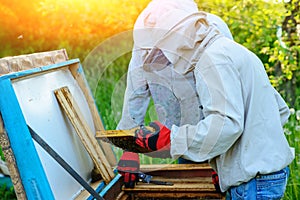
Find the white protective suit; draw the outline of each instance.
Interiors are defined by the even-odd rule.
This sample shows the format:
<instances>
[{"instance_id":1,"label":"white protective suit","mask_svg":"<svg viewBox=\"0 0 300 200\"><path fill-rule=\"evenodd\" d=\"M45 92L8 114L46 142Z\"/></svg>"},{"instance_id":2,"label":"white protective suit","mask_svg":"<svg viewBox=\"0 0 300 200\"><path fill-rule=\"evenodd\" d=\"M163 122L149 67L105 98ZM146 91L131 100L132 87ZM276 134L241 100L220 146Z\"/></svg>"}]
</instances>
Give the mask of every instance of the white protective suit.
<instances>
[{"instance_id":1,"label":"white protective suit","mask_svg":"<svg viewBox=\"0 0 300 200\"><path fill-rule=\"evenodd\" d=\"M282 127L289 117L289 109L280 95L271 85L262 63L257 56L244 47L225 37L207 19L207 13L201 12L191 12L184 9L171 6L161 14L159 18L149 20L151 12L137 19L142 23L134 31L135 53L140 53L140 56L133 57L131 63L140 64L128 72L128 87L125 96L123 113L125 121L121 121L118 128L126 128L143 122L136 113L144 114L145 110L143 101L148 102L150 94L154 96L152 88L153 84L159 92L162 87L163 93L157 95L157 99L163 98L164 109L176 110L180 108L179 116L168 116L175 118L171 130L171 157L176 158L181 157L198 162L208 160L219 176L221 190L225 191L231 187L248 181L259 173L266 174L280 170L290 164L294 157L287 141L284 135ZM171 96L166 100L163 95ZM161 123L169 124L166 120ZM157 62L157 65L150 65ZM136 109L132 113L131 109ZM168 0L162 2L171 2Z\"/></svg>"},{"instance_id":2,"label":"white protective suit","mask_svg":"<svg viewBox=\"0 0 300 200\"><path fill-rule=\"evenodd\" d=\"M122 117L116 129L129 129L144 124L144 119L149 103L151 96L155 104L156 111L159 121L170 128L174 124L179 126L187 123L192 124L197 124L200 119L203 118L199 103L199 99L196 92L194 73L192 72L183 75L176 72L171 65L160 71L150 72L143 68L144 59L148 52L147 49L135 46L132 53L132 57L129 66L127 78L127 84L124 101ZM134 28L137 33L144 30L144 22L149 23L156 21L161 16L170 9L179 8L193 14L199 11L197 5L193 0L153 0L139 16L135 24ZM229 29L225 22L219 17L213 14L207 13L208 21L214 26L226 37L230 39L233 39ZM152 41L148 38L140 38L145 42Z\"/></svg>"}]
</instances>

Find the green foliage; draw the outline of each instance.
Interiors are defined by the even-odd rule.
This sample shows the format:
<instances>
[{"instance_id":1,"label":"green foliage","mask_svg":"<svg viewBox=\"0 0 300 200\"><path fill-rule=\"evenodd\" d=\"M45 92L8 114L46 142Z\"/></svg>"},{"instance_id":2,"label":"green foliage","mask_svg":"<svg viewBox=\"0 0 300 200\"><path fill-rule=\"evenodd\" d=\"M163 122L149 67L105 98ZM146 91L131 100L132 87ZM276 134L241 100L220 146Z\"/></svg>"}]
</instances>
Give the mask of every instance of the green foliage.
<instances>
[{"instance_id":1,"label":"green foliage","mask_svg":"<svg viewBox=\"0 0 300 200\"><path fill-rule=\"evenodd\" d=\"M299 110L295 111L295 109L291 109L291 116L288 123L285 126L285 133L287 138L290 145L295 148L295 158L289 167L291 172L286 190L285 196L284 198L285 200L289 200L300 199L300 168L299 170L300 160L300 108L298 108Z\"/></svg>"},{"instance_id":2,"label":"green foliage","mask_svg":"<svg viewBox=\"0 0 300 200\"><path fill-rule=\"evenodd\" d=\"M4 184L5 185L1 185L0 188L0 200L17 200L13 187L12 187L8 189L7 190L7 186Z\"/></svg>"},{"instance_id":3,"label":"green foliage","mask_svg":"<svg viewBox=\"0 0 300 200\"><path fill-rule=\"evenodd\" d=\"M10 0L1 0L0 9L0 40L4 47L0 52L0 57L24 54L57 49L62 48L66 48L69 53L70 58L80 58L83 60L88 53L103 40L110 36L132 28L134 21L138 14L145 6L149 0L132 1L126 0L121 1L117 0L104 1L92 0L87 1L83 0L67 0L63 1L43 0L22 1Z\"/></svg>"},{"instance_id":4,"label":"green foliage","mask_svg":"<svg viewBox=\"0 0 300 200\"><path fill-rule=\"evenodd\" d=\"M6 161L5 160L5 159L1 146L0 148L0 160Z\"/></svg>"},{"instance_id":5,"label":"green foliage","mask_svg":"<svg viewBox=\"0 0 300 200\"><path fill-rule=\"evenodd\" d=\"M285 98L292 107L296 106L295 104L299 94L298 93L297 89L300 85L300 82L298 78L300 74L300 20L299 0L291 0L285 4L285 12L283 15L284 19L283 19L281 24L277 27L277 40L274 41L272 46L266 47L260 50L270 57L266 65L266 69L270 76L271 81L275 87L277 87L285 97Z\"/></svg>"},{"instance_id":6,"label":"green foliage","mask_svg":"<svg viewBox=\"0 0 300 200\"><path fill-rule=\"evenodd\" d=\"M300 48L300 25L299 0L293 0L285 3L273 1L251 0L240 0L236 1L224 0L216 0L212 1L197 1L200 9L216 14L222 17L229 27L233 35L235 41L245 46L261 58L269 75L271 83L278 89L288 102L290 106L294 107L296 98L298 97L297 89L300 85L299 76L299 70L300 66L299 62Z\"/></svg>"},{"instance_id":7,"label":"green foliage","mask_svg":"<svg viewBox=\"0 0 300 200\"><path fill-rule=\"evenodd\" d=\"M124 66L128 66L131 54L126 54L116 60L107 66L104 71L99 78L97 87L94 95L97 100L97 105L101 114L103 122L104 122L106 129L115 129L118 121L120 120L121 115L122 103L126 82L124 78L126 78L127 70L128 69ZM122 90L120 93L117 93L118 97L113 99L116 86L120 86ZM117 113L114 113L112 109L112 103L116 103L114 104L119 106L117 110Z\"/></svg>"},{"instance_id":8,"label":"green foliage","mask_svg":"<svg viewBox=\"0 0 300 200\"><path fill-rule=\"evenodd\" d=\"M16 198L16 194L15 194L13 186L9 188L8 188L6 184L2 184L4 185L0 185L0 200L14 200L18 199ZM5 159L1 146L0 147L0 156L1 156L0 160L6 161L5 160Z\"/></svg>"},{"instance_id":9,"label":"green foliage","mask_svg":"<svg viewBox=\"0 0 300 200\"><path fill-rule=\"evenodd\" d=\"M259 54L261 48L267 46L271 46L272 42L276 39L276 28L278 24L281 24L282 20L282 12L284 12L283 4L279 3L273 3L272 1L252 0L239 0L235 1L225 0L216 0L212 1L198 1L199 9L210 12L219 16L227 23L231 31L235 41L245 46L260 56L261 56L261 59L265 60L263 56Z\"/></svg>"}]
</instances>

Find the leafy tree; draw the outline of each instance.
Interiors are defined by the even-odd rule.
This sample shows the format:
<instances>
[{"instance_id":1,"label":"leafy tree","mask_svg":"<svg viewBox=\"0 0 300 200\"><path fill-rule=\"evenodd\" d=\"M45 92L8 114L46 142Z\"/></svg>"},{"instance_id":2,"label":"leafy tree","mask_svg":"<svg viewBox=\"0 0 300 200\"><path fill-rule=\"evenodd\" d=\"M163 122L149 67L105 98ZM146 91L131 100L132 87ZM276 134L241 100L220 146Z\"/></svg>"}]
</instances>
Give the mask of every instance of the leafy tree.
<instances>
[{"instance_id":1,"label":"leafy tree","mask_svg":"<svg viewBox=\"0 0 300 200\"><path fill-rule=\"evenodd\" d=\"M296 78L300 76L300 35L300 19L299 0L292 0L285 3L285 9L284 20L282 21L282 25L277 28L277 40L275 41L273 46L263 49L269 56L269 62L265 65L270 75L271 80L274 85L280 89L281 93L285 96L287 101L289 102L290 106L299 108L300 104L298 96L300 95L298 88L300 86L300 82L298 78Z\"/></svg>"},{"instance_id":2,"label":"leafy tree","mask_svg":"<svg viewBox=\"0 0 300 200\"><path fill-rule=\"evenodd\" d=\"M200 9L219 15L228 25L233 35L235 41L245 46L259 56L263 62L270 78L271 83L280 91L288 102L291 107L300 106L298 96L300 95L296 88L300 85L298 78L299 74L299 47L300 35L299 0L293 0L285 2L254 0L240 0L236 1L224 0L215 0L213 1L197 1Z\"/></svg>"}]
</instances>

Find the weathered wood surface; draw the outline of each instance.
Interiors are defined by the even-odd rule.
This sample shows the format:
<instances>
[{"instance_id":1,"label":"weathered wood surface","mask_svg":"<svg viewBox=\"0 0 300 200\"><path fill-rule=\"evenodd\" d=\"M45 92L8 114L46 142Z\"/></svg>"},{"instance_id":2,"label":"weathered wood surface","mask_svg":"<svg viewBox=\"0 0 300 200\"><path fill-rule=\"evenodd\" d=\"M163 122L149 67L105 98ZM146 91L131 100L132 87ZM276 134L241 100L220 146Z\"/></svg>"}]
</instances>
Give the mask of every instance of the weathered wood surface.
<instances>
[{"instance_id":1,"label":"weathered wood surface","mask_svg":"<svg viewBox=\"0 0 300 200\"><path fill-rule=\"evenodd\" d=\"M114 138L118 137L122 138L123 137L134 137L135 135L135 130L139 129L137 128L133 128L135 129L125 130L101 130L96 132L96 138L100 139L104 138L105 140L105 138L116 137Z\"/></svg>"},{"instance_id":2,"label":"weathered wood surface","mask_svg":"<svg viewBox=\"0 0 300 200\"><path fill-rule=\"evenodd\" d=\"M134 199L146 199L146 198L163 199L165 198L172 199L226 199L222 194L216 192L214 185L213 186L211 176L212 168L206 163L201 164L186 164L144 165L141 166L141 171L142 171L153 176L153 180L157 180L162 181L171 182L175 185L170 186L168 185L159 185L143 183L139 183L133 188L121 188Z\"/></svg>"},{"instance_id":3,"label":"weathered wood surface","mask_svg":"<svg viewBox=\"0 0 300 200\"><path fill-rule=\"evenodd\" d=\"M184 199L225 199L225 196L221 194L216 192L213 183L212 185L211 174L212 168L206 163L201 164L168 164L146 165L141 165L141 171L148 174L153 176L153 180L172 182L173 184L172 186L168 185L158 185L138 182L134 188L130 188L120 187L124 178L120 177L109 189L104 197L106 199L129 200L148 200L152 199L163 200L167 199L171 200Z\"/></svg>"},{"instance_id":4,"label":"weathered wood surface","mask_svg":"<svg viewBox=\"0 0 300 200\"><path fill-rule=\"evenodd\" d=\"M114 175L112 168L110 165L92 132L81 113L80 109L77 104L75 100L67 87L64 87L54 91L55 94L59 102L69 119L77 133L84 145L87 151L91 157L96 167L99 171L105 183L109 183L113 179Z\"/></svg>"},{"instance_id":5,"label":"weathered wood surface","mask_svg":"<svg viewBox=\"0 0 300 200\"><path fill-rule=\"evenodd\" d=\"M173 164L163 165L159 164L155 165L156 164L150 165L141 165L141 170L146 173L155 176L162 176L172 178L180 178L199 177L207 177L211 178L211 176L212 168L206 163L203 163L199 164Z\"/></svg>"},{"instance_id":6,"label":"weathered wood surface","mask_svg":"<svg viewBox=\"0 0 300 200\"><path fill-rule=\"evenodd\" d=\"M25 200L27 199L25 191L21 181L18 169L16 163L14 155L10 145L10 142L4 128L2 119L0 114L0 146L2 147L2 151L4 155L10 175L11 180L13 184L17 199L20 200Z\"/></svg>"},{"instance_id":7,"label":"weathered wood surface","mask_svg":"<svg viewBox=\"0 0 300 200\"><path fill-rule=\"evenodd\" d=\"M173 185L172 186L168 185L160 185L144 183L138 183L133 189L129 188L125 188L123 189L124 191L139 192L204 192L202 191L211 192L215 192L215 188L214 187L212 183L211 185L211 178L207 177L200 177L178 178L168 178L156 176L152 180L163 181L173 183Z\"/></svg>"},{"instance_id":8,"label":"weathered wood surface","mask_svg":"<svg viewBox=\"0 0 300 200\"><path fill-rule=\"evenodd\" d=\"M68 60L68 57L65 49L61 49L61 50L50 51L24 55L17 56L5 57L0 59L0 75L8 74L9 73L16 72L20 71L49 65L61 62Z\"/></svg>"},{"instance_id":9,"label":"weathered wood surface","mask_svg":"<svg viewBox=\"0 0 300 200\"><path fill-rule=\"evenodd\" d=\"M135 128L127 130L105 130L97 131L96 134L96 138L103 141L110 143L124 150L125 150L138 153L148 153L146 154L152 157L161 157L163 158L170 157L169 152L170 151L163 151L155 153L150 150L143 148L136 144L135 139L136 141L135 132L141 127L135 127ZM146 126L145 128L146 128L152 132L156 131L151 127Z\"/></svg>"},{"instance_id":10,"label":"weathered wood surface","mask_svg":"<svg viewBox=\"0 0 300 200\"><path fill-rule=\"evenodd\" d=\"M2 118L0 114L0 134L4 134L4 128Z\"/></svg>"}]
</instances>

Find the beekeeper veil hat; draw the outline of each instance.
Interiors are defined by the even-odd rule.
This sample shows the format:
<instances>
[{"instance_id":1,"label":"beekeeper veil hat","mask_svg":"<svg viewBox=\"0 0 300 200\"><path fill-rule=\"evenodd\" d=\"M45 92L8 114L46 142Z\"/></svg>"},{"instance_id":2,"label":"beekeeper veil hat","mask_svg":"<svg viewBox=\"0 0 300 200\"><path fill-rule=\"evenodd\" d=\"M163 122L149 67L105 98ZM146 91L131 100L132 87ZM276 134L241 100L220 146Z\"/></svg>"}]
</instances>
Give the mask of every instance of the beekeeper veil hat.
<instances>
[{"instance_id":1,"label":"beekeeper veil hat","mask_svg":"<svg viewBox=\"0 0 300 200\"><path fill-rule=\"evenodd\" d=\"M173 65L175 70L181 73L185 73L190 67L190 63L196 50L201 49L201 46L205 46L215 35L219 33L217 26L208 23L209 18L211 17L210 14L203 12L199 12L196 3L191 0L152 0L139 16L134 26L133 36L135 47L139 49L154 50L160 49L167 58ZM221 21L227 28L227 25L221 20ZM154 55L150 51L149 55ZM216 25L220 22L217 22ZM229 29L228 30L231 36Z\"/></svg>"},{"instance_id":2,"label":"beekeeper veil hat","mask_svg":"<svg viewBox=\"0 0 300 200\"><path fill-rule=\"evenodd\" d=\"M154 44L156 44L159 39L175 25L186 16L190 14L198 12L197 4L192 0L152 0L147 6L141 13L138 17L134 26L134 41L137 46L141 48L153 48ZM169 19L170 13L175 10L179 11L177 16L172 15Z\"/></svg>"}]
</instances>

